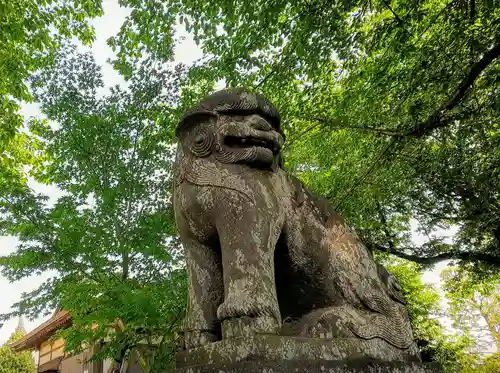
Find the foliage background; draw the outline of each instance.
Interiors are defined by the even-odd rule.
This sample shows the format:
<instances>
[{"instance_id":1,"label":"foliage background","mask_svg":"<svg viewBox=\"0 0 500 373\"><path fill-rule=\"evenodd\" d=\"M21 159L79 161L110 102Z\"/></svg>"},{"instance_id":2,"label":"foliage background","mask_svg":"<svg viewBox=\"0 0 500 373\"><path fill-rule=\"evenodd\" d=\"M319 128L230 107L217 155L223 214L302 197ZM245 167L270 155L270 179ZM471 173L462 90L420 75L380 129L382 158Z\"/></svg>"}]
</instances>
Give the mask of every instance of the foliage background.
<instances>
[{"instance_id":1,"label":"foliage background","mask_svg":"<svg viewBox=\"0 0 500 373\"><path fill-rule=\"evenodd\" d=\"M3 373L36 373L35 363L34 362L30 351L14 352L9 345L9 344L18 340L22 338L26 334L24 330L20 329L16 329L16 330L10 337L7 342L0 347L0 371Z\"/></svg>"},{"instance_id":2,"label":"foliage background","mask_svg":"<svg viewBox=\"0 0 500 373\"><path fill-rule=\"evenodd\" d=\"M22 312L35 316L58 305L71 309L78 327L65 332L69 348L77 350L82 341L95 341L111 335L113 340L102 354L121 359L140 339L163 336L167 363L173 347L185 293L180 251L174 235L168 195L172 130L182 110L217 86L247 85L266 94L282 111L287 138L286 167L317 192L327 196L404 285L415 332L426 355L442 362L451 371L496 372L497 354L483 361L477 352L481 330L457 311L466 305L474 311L472 301L477 294L495 300L500 238L498 102L498 1L318 1L214 2L123 0L131 12L109 45L117 52L113 65L127 81L125 86L106 91L100 67L89 57L64 44L59 36L44 63L13 77L32 86L31 94L20 99L40 102L43 115L25 122L30 131L11 132L4 142L0 168L2 233L21 239L18 252L0 259L4 276L14 280L49 270L56 274L36 291L26 294L6 318ZM448 336L435 318L441 314L442 295L421 283L420 272L445 258L456 261L444 288L458 336ZM172 62L179 21L193 34L205 56L193 66L176 66ZM27 186L28 175L41 183L57 185L64 195L51 207ZM68 8L63 15L79 22L100 13L100 2L89 3L84 17L74 16ZM418 246L410 239L413 222L428 241ZM457 231L451 242L438 232L452 228ZM498 320L495 315L487 334L494 338ZM92 41L92 29L83 28L83 41ZM115 319L123 319L125 328L116 333ZM96 319L102 327L93 332L90 327ZM13 20L23 20L23 15L13 13ZM389 253L410 261L396 260ZM74 33L60 33L63 39Z\"/></svg>"}]
</instances>

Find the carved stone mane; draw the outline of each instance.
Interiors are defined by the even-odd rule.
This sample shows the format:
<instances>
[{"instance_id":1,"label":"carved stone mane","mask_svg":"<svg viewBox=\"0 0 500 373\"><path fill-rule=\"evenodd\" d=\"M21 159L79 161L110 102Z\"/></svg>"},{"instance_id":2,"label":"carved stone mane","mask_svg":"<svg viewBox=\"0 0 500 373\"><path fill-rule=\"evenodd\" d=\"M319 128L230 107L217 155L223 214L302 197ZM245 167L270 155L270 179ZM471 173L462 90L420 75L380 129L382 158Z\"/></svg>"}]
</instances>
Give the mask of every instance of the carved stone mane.
<instances>
[{"instance_id":1,"label":"carved stone mane","mask_svg":"<svg viewBox=\"0 0 500 373\"><path fill-rule=\"evenodd\" d=\"M416 349L401 289L394 276L374 261L370 253L326 200L314 195L304 187L300 181L283 170L281 150L284 142L279 113L273 105L262 96L242 89L233 89L214 93L184 115L176 130L179 142L176 164L174 203L176 221L186 255L189 284L188 310L185 325L185 349L191 350L234 338L273 334L292 339L297 337L323 340L329 347L338 349L339 341L357 341L362 356L390 360L418 360Z\"/></svg>"}]
</instances>

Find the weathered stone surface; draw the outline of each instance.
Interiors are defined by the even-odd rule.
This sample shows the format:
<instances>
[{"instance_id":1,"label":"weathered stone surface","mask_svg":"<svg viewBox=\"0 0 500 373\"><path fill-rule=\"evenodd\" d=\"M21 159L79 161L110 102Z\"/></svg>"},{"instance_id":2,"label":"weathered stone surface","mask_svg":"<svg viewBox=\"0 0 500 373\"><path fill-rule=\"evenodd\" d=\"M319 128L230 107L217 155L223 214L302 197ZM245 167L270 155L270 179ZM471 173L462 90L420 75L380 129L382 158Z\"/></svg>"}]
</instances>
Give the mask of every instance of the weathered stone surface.
<instances>
[{"instance_id":1,"label":"weathered stone surface","mask_svg":"<svg viewBox=\"0 0 500 373\"><path fill-rule=\"evenodd\" d=\"M443 373L439 367L431 365L422 365L408 362L404 363L391 363L361 360L349 362L335 361L323 361L319 360L311 361L293 361L271 362L263 362L254 360L222 365L207 365L177 369L174 373Z\"/></svg>"},{"instance_id":2,"label":"weathered stone surface","mask_svg":"<svg viewBox=\"0 0 500 373\"><path fill-rule=\"evenodd\" d=\"M395 277L374 261L371 254L327 201L309 192L299 180L284 171L281 151L284 141L278 112L264 97L239 89L214 93L184 116L176 131L179 141L174 182L174 210L179 233L186 255L189 285L188 309L185 324L185 349L192 350L204 346L206 360L219 348L229 352L236 339L257 334L277 334L283 336L318 338L321 347L342 358L353 356L373 357L376 344L377 358L388 361L405 361L418 359L403 295ZM266 353L279 355L283 353L299 356L305 352L302 347L282 347L295 339L277 338L278 348ZM348 340L352 341L350 348L341 347ZM314 358L323 359L320 353L315 353ZM326 337L330 342L320 341ZM255 345L260 354L264 352Z\"/></svg>"},{"instance_id":3,"label":"weathered stone surface","mask_svg":"<svg viewBox=\"0 0 500 373\"><path fill-rule=\"evenodd\" d=\"M366 359L384 361L413 361L419 364L419 360L415 358L415 352L412 348L402 350L390 345L378 338L371 340L362 340L355 338L320 339L299 337L285 337L273 335L264 335L260 334L242 338L227 339L182 352L177 355L176 367L184 367L208 364L221 365L249 360L268 361L310 361L314 360L323 361L366 361Z\"/></svg>"}]
</instances>

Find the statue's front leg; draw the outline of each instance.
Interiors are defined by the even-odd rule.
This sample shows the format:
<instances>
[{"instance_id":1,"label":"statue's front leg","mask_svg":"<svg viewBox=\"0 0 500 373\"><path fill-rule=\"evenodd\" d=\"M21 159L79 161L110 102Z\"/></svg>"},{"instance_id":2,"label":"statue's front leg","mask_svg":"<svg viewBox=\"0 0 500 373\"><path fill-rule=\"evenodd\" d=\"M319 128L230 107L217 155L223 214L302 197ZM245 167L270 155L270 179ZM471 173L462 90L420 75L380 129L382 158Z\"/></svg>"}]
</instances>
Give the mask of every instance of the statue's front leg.
<instances>
[{"instance_id":1,"label":"statue's front leg","mask_svg":"<svg viewBox=\"0 0 500 373\"><path fill-rule=\"evenodd\" d=\"M175 215L180 237L185 253L188 278L188 301L184 329L184 342L187 349L194 348L220 339L220 324L217 318L217 309L223 300L224 291L222 277L222 268L219 248L216 242L216 228L210 224L210 213L204 210L204 206L197 199L211 194L210 190L189 184L180 184L174 194Z\"/></svg>"},{"instance_id":2,"label":"statue's front leg","mask_svg":"<svg viewBox=\"0 0 500 373\"><path fill-rule=\"evenodd\" d=\"M219 190L217 199L219 207L215 215L216 226L222 251L222 261L225 299L217 312L217 316L222 322L222 330L223 338L230 338L259 332L270 333L276 333L281 326L281 322L275 284L274 261L274 253L276 244L282 225L283 220L279 212L276 201L263 199L256 202L251 201L238 192L229 189Z\"/></svg>"},{"instance_id":3,"label":"statue's front leg","mask_svg":"<svg viewBox=\"0 0 500 373\"><path fill-rule=\"evenodd\" d=\"M188 275L188 304L185 323L185 347L189 349L212 342L216 341L220 339L220 326L216 317L217 307L221 304L223 297L223 292L222 275L220 267L220 258L217 257L216 250L211 247L189 238L183 240L186 256L186 260Z\"/></svg>"}]
</instances>

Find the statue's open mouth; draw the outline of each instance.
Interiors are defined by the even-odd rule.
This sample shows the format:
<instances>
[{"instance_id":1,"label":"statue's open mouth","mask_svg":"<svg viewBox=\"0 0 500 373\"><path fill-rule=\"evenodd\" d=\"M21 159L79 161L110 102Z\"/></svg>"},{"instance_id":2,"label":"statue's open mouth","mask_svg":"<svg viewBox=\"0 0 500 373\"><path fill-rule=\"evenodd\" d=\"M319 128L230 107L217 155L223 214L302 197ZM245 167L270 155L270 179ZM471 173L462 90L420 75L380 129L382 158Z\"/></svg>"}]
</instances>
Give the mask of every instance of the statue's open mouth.
<instances>
[{"instance_id":1,"label":"statue's open mouth","mask_svg":"<svg viewBox=\"0 0 500 373\"><path fill-rule=\"evenodd\" d=\"M267 149L271 151L275 154L279 152L279 145L275 141L268 139L259 138L248 136L250 137L226 136L224 136L224 145L234 148L242 148L257 147Z\"/></svg>"}]
</instances>

